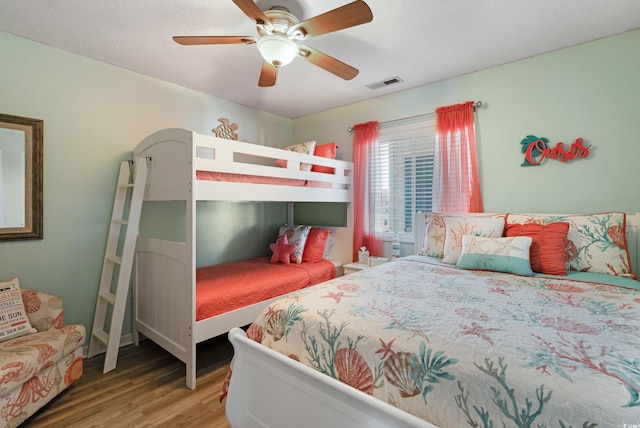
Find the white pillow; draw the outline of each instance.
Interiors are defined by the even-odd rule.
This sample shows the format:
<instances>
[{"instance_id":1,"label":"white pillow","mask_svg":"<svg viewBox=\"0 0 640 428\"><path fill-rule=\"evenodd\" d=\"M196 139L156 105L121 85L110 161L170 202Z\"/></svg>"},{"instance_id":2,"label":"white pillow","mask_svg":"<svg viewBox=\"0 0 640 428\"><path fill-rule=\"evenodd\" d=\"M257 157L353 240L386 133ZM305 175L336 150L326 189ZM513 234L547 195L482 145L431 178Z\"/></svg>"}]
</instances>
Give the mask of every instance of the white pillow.
<instances>
[{"instance_id":1,"label":"white pillow","mask_svg":"<svg viewBox=\"0 0 640 428\"><path fill-rule=\"evenodd\" d=\"M32 327L27 316L21 294L19 283L19 279L17 277L8 281L0 283L0 342L15 338L27 334L38 331Z\"/></svg>"},{"instance_id":2,"label":"white pillow","mask_svg":"<svg viewBox=\"0 0 640 428\"><path fill-rule=\"evenodd\" d=\"M288 146L284 148L284 150L311 155L313 155L315 150L316 141L309 141L304 143ZM307 171L311 171L312 167L312 164L304 163L300 163L300 170ZM276 165L283 168L287 168L288 163L284 160L278 159L276 161Z\"/></svg>"},{"instance_id":3,"label":"white pillow","mask_svg":"<svg viewBox=\"0 0 640 428\"><path fill-rule=\"evenodd\" d=\"M462 239L464 235L472 235L486 237L494 237L492 238L502 237L505 221L504 217L489 218L483 217L476 218L470 217L459 218L452 217L445 219L446 226L443 263L456 264L460 256L462 248Z\"/></svg>"},{"instance_id":4,"label":"white pillow","mask_svg":"<svg viewBox=\"0 0 640 428\"><path fill-rule=\"evenodd\" d=\"M505 219L506 214L477 214L471 215L462 213L460 214L443 214L434 212L432 213L425 213L424 217L425 223L425 233L423 245L418 255L424 255L441 259L444 255L444 247L446 235L446 223L452 219L459 219L464 220L468 219L489 218L498 218Z\"/></svg>"}]
</instances>

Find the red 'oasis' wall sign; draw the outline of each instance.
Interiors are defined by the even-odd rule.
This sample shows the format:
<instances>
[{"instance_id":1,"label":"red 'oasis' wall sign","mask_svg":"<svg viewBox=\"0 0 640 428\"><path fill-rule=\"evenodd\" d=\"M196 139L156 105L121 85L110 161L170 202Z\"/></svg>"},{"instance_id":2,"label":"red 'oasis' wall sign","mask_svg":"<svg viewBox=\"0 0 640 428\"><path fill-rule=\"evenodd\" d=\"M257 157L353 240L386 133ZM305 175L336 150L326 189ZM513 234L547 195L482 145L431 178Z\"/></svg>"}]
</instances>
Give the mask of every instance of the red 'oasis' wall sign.
<instances>
[{"instance_id":1,"label":"red 'oasis' wall sign","mask_svg":"<svg viewBox=\"0 0 640 428\"><path fill-rule=\"evenodd\" d=\"M565 163L573 159L580 158L584 158L588 157L591 145L583 146L584 138L578 138L567 148L563 142L558 142L555 146L551 147L548 143L548 138L539 138L533 135L529 135L521 141L522 151L525 155L525 159L521 166L534 166L539 165L547 158L555 159Z\"/></svg>"}]
</instances>

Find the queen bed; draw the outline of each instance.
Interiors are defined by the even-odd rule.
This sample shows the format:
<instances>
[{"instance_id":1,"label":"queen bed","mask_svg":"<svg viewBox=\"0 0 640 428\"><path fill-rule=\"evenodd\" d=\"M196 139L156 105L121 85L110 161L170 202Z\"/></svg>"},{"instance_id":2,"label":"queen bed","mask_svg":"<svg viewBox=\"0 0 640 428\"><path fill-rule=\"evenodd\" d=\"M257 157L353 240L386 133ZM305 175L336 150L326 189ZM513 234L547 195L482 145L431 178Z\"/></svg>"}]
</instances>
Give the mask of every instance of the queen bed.
<instances>
[{"instance_id":1,"label":"queen bed","mask_svg":"<svg viewBox=\"0 0 640 428\"><path fill-rule=\"evenodd\" d=\"M374 427L546 426L569 427L621 426L640 423L640 284L634 278L631 261L637 254L637 215L606 213L589 215L555 216L509 214L469 218L426 215L427 233L419 238L419 253L302 290L271 303L245 332L234 328L229 335L235 351L227 399L227 416L233 427L295 426ZM551 232L561 222L563 234L561 261L548 259L554 245ZM539 270L540 257L546 270L564 267L567 272L543 273L531 270L531 265ZM493 228L501 216L503 225L499 232ZM459 253L455 263L451 263L451 251ZM530 228L545 232L535 235Z\"/></svg>"}]
</instances>

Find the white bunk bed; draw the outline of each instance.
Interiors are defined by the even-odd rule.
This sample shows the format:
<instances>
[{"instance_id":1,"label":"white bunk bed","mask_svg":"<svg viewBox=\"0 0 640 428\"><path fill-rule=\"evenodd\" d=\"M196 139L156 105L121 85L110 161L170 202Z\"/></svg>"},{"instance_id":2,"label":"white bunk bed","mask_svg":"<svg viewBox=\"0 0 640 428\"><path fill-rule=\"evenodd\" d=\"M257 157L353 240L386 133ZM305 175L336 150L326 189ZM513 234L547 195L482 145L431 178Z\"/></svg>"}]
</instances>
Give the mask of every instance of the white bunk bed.
<instances>
[{"instance_id":1,"label":"white bunk bed","mask_svg":"<svg viewBox=\"0 0 640 428\"><path fill-rule=\"evenodd\" d=\"M293 223L293 202L347 202L347 227L332 228L335 243L330 256L337 266L351 261L352 249L351 207L352 189L352 163L328 158L307 155L281 149L207 136L183 129L165 129L152 134L137 145L133 151L134 162L147 162L148 170L144 201L186 201L186 242L140 236L137 241L133 296L133 342L138 343L140 333L164 348L186 364L186 385L193 390L196 386L196 345L238 327L249 324L274 298L203 320L196 321L196 202L201 201L250 201L289 202L288 222ZM313 182L313 186L214 181L197 179L200 171ZM333 174L299 170L301 162L334 168ZM275 163L277 159L287 160L287 168L278 167Z\"/></svg>"}]
</instances>

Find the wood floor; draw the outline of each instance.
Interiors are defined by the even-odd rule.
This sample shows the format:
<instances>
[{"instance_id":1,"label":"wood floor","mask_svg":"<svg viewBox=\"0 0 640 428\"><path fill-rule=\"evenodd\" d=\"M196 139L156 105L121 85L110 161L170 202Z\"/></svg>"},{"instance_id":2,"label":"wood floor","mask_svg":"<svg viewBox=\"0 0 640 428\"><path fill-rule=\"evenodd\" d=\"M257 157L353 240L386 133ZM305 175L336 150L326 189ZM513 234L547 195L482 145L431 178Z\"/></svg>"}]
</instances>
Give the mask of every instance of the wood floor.
<instances>
[{"instance_id":1,"label":"wood floor","mask_svg":"<svg viewBox=\"0 0 640 428\"><path fill-rule=\"evenodd\" d=\"M197 389L193 391L187 388L185 382L185 365L149 340L145 340L137 347L132 345L121 348L116 369L103 375L104 354L85 360L83 376L55 399L25 422L21 427L88 428L92 427L127 428L154 427L194 427L229 428L223 405L218 400L232 354L232 347L224 335L199 345L197 360Z\"/></svg>"}]
</instances>

